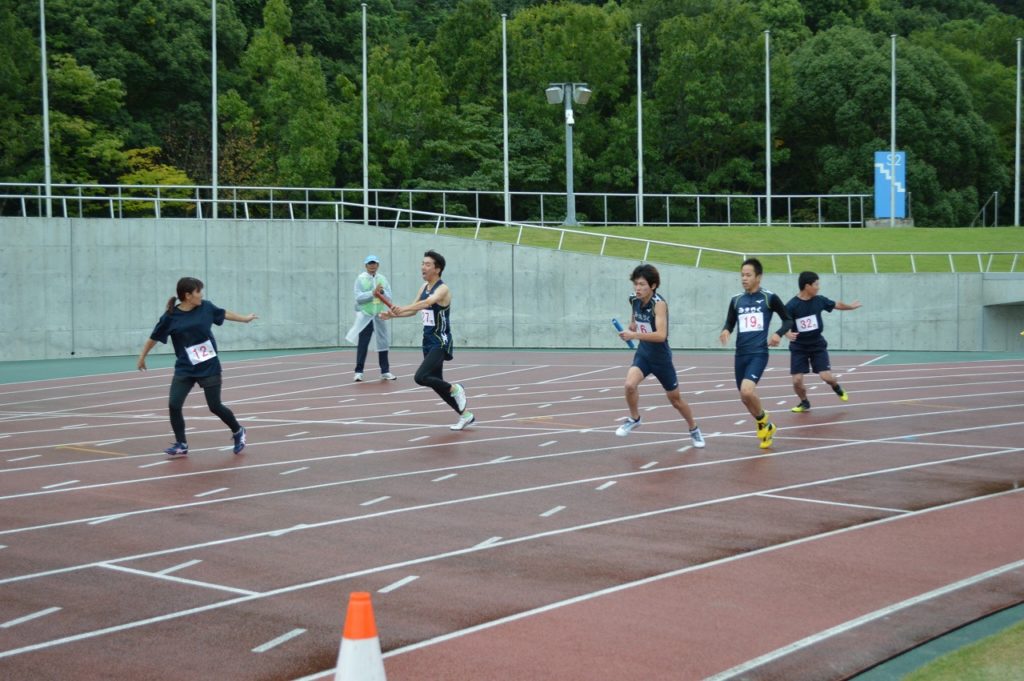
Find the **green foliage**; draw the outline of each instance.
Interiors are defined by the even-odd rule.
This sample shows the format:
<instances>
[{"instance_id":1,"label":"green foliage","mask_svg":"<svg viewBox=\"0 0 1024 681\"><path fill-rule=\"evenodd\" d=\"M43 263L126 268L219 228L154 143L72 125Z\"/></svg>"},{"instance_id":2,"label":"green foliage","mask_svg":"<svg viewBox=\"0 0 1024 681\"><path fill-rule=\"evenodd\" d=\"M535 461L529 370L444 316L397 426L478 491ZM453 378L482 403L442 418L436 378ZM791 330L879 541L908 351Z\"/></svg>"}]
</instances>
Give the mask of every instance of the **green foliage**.
<instances>
[{"instance_id":1,"label":"green foliage","mask_svg":"<svg viewBox=\"0 0 1024 681\"><path fill-rule=\"evenodd\" d=\"M1014 157L1015 39L1024 33L1019 0L540 0L367 0L370 183L375 186L502 189L502 12L508 15L509 174L512 190L564 192L565 128L561 111L545 102L543 91L550 82L587 82L594 91L589 104L575 108L575 185L577 192L634 192L637 184L637 112L636 23L642 24L645 192L762 193L765 186L764 30L771 31L773 193L870 192L872 152L888 147L889 34L899 34L898 146L907 150L913 214L918 224L968 224L991 192L999 191L1007 210ZM208 183L211 170L211 0L46 0L54 179L83 182L185 176ZM217 0L219 182L223 184L346 186L362 185L362 0ZM37 3L0 0L0 180L41 181L43 170ZM540 216L537 202L521 208ZM136 151L145 149L146 171ZM734 210L751 212L749 201Z\"/></svg>"}]
</instances>

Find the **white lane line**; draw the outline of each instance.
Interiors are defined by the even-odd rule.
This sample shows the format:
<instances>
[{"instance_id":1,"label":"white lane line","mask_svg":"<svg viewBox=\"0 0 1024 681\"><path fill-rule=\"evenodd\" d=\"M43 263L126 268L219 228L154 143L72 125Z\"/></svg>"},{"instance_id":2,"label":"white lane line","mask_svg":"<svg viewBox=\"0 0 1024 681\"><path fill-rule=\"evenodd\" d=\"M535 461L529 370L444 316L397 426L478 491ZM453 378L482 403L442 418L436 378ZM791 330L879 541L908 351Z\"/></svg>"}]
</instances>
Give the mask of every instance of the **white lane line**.
<instances>
[{"instance_id":1,"label":"white lane line","mask_svg":"<svg viewBox=\"0 0 1024 681\"><path fill-rule=\"evenodd\" d=\"M217 488L203 492L195 494L194 497L203 497L215 494L226 491L230 488L224 487L220 487L222 488Z\"/></svg>"},{"instance_id":2,"label":"white lane line","mask_svg":"<svg viewBox=\"0 0 1024 681\"><path fill-rule=\"evenodd\" d=\"M171 573L191 566L203 562L198 559L193 559L177 565L166 568L162 570L156 571L155 574L166 575Z\"/></svg>"},{"instance_id":3,"label":"white lane line","mask_svg":"<svg viewBox=\"0 0 1024 681\"><path fill-rule=\"evenodd\" d=\"M874 358L863 363L858 365L860 367L868 366L869 365L884 358L889 356L888 353Z\"/></svg>"},{"instance_id":4,"label":"white lane line","mask_svg":"<svg viewBox=\"0 0 1024 681\"><path fill-rule=\"evenodd\" d=\"M114 514L102 517L88 522L88 525L97 525L116 520L123 518L126 514Z\"/></svg>"},{"instance_id":5,"label":"white lane line","mask_svg":"<svg viewBox=\"0 0 1024 681\"><path fill-rule=\"evenodd\" d=\"M285 437L291 438L309 434L309 432L307 431L301 431L295 433L287 434Z\"/></svg>"},{"instance_id":6,"label":"white lane line","mask_svg":"<svg viewBox=\"0 0 1024 681\"><path fill-rule=\"evenodd\" d=\"M565 509L567 507L560 505L552 508L540 514L540 517L549 517Z\"/></svg>"},{"instance_id":7,"label":"white lane line","mask_svg":"<svg viewBox=\"0 0 1024 681\"><path fill-rule=\"evenodd\" d=\"M817 385L813 385L809 387L809 390L817 390L818 388L818 386Z\"/></svg>"},{"instance_id":8,"label":"white lane line","mask_svg":"<svg viewBox=\"0 0 1024 681\"><path fill-rule=\"evenodd\" d=\"M376 504L387 500L391 498L390 496L383 496L373 499L369 500L360 504L360 506L368 506Z\"/></svg>"},{"instance_id":9,"label":"white lane line","mask_svg":"<svg viewBox=\"0 0 1024 681\"><path fill-rule=\"evenodd\" d=\"M600 393L605 393L610 391L612 389L610 388L604 388L598 391Z\"/></svg>"},{"instance_id":10,"label":"white lane line","mask_svg":"<svg viewBox=\"0 0 1024 681\"><path fill-rule=\"evenodd\" d=\"M288 475L306 470L310 468L307 466L299 467L299 468L292 469L279 473L279 475Z\"/></svg>"},{"instance_id":11,"label":"white lane line","mask_svg":"<svg viewBox=\"0 0 1024 681\"><path fill-rule=\"evenodd\" d=\"M41 454L34 454L36 455L31 455L7 459L8 462L15 462L27 460L41 457Z\"/></svg>"},{"instance_id":12,"label":"white lane line","mask_svg":"<svg viewBox=\"0 0 1024 681\"><path fill-rule=\"evenodd\" d=\"M196 586L248 596L254 596L260 594L257 592L195 580L135 569L111 563L98 563L99 567L141 576L183 584Z\"/></svg>"},{"instance_id":13,"label":"white lane line","mask_svg":"<svg viewBox=\"0 0 1024 681\"><path fill-rule=\"evenodd\" d=\"M593 592L455 632L387 652L388 657L464 636L475 631L483 630L559 608L699 570L703 570L802 544L909 518L1021 492L1005 492L962 500L830 531L730 556L703 564L692 566ZM466 548L418 558L359 571L292 585L249 596L235 598L102 628L0 652L1 659L121 632L253 601L326 585L381 571L411 566L475 552L476 548ZM641 517L652 517L691 508L698 508L752 496L748 493L658 511L616 518L568 528L560 528L509 540L501 545L520 543L616 523L633 521ZM846 476L842 479L854 479L902 470L909 467L899 467ZM839 480L835 478L792 485L775 490L792 489ZM87 566L51 571L46 574L55 574L104 564L93 563ZM1023 451L1017 447L997 453L986 453L984 457ZM36 575L0 580L5 583L44 575ZM137 559L152 556L147 553L121 559ZM915 464L908 468L918 468L926 464Z\"/></svg>"},{"instance_id":14,"label":"white lane line","mask_svg":"<svg viewBox=\"0 0 1024 681\"><path fill-rule=\"evenodd\" d=\"M167 464L171 460L167 459L167 460L158 461L153 463L139 465L138 468L146 468L158 466Z\"/></svg>"},{"instance_id":15,"label":"white lane line","mask_svg":"<svg viewBox=\"0 0 1024 681\"><path fill-rule=\"evenodd\" d=\"M646 470L658 465L658 461L653 461L639 467L641 471L642 470Z\"/></svg>"},{"instance_id":16,"label":"white lane line","mask_svg":"<svg viewBox=\"0 0 1024 681\"><path fill-rule=\"evenodd\" d=\"M410 439L409 442L415 442L424 440L429 438L429 436L427 435L423 435Z\"/></svg>"},{"instance_id":17,"label":"white lane line","mask_svg":"<svg viewBox=\"0 0 1024 681\"><path fill-rule=\"evenodd\" d=\"M451 473L432 479L431 482L438 482L446 480L452 478L457 477L458 473Z\"/></svg>"},{"instance_id":18,"label":"white lane line","mask_svg":"<svg viewBox=\"0 0 1024 681\"><path fill-rule=\"evenodd\" d=\"M0 550L7 548L7 545L0 545Z\"/></svg>"},{"instance_id":19,"label":"white lane line","mask_svg":"<svg viewBox=\"0 0 1024 681\"><path fill-rule=\"evenodd\" d=\"M681 452L679 453L685 452L691 449L693 445L688 445L678 449L677 452Z\"/></svg>"},{"instance_id":20,"label":"white lane line","mask_svg":"<svg viewBox=\"0 0 1024 681\"><path fill-rule=\"evenodd\" d=\"M846 371L848 372L846 373L851 373L856 371L857 367L852 367Z\"/></svg>"},{"instance_id":21,"label":"white lane line","mask_svg":"<svg viewBox=\"0 0 1024 681\"><path fill-rule=\"evenodd\" d=\"M889 605L789 644L708 678L706 681L722 681L733 678L759 666L870 622L887 618L895 612L920 604L998 576L1024 567L1024 559L992 569L899 602Z\"/></svg>"},{"instance_id":22,"label":"white lane line","mask_svg":"<svg viewBox=\"0 0 1024 681\"><path fill-rule=\"evenodd\" d=\"M713 387L717 388L721 388L724 387L725 384L723 383L719 383L721 384L717 384Z\"/></svg>"},{"instance_id":23,"label":"white lane line","mask_svg":"<svg viewBox=\"0 0 1024 681\"><path fill-rule=\"evenodd\" d=\"M551 406L551 403L545 403L537 406L538 409L543 409Z\"/></svg>"},{"instance_id":24,"label":"white lane line","mask_svg":"<svg viewBox=\"0 0 1024 681\"><path fill-rule=\"evenodd\" d=\"M124 439L115 439L99 442L94 443L94 446L100 447L101 446L107 446L120 443L124 441Z\"/></svg>"},{"instance_id":25,"label":"white lane line","mask_svg":"<svg viewBox=\"0 0 1024 681\"><path fill-rule=\"evenodd\" d=\"M52 484L41 487L41 489L52 489L66 486L75 484L80 482L80 480L70 480L66 481Z\"/></svg>"},{"instance_id":26,"label":"white lane line","mask_svg":"<svg viewBox=\"0 0 1024 681\"><path fill-rule=\"evenodd\" d=\"M9 628L32 620L41 617L60 611L63 608L54 606L49 608L32 613L0 624L0 628Z\"/></svg>"},{"instance_id":27,"label":"white lane line","mask_svg":"<svg viewBox=\"0 0 1024 681\"><path fill-rule=\"evenodd\" d=\"M551 440L545 442L538 445L539 448L544 448L557 443L559 441L555 440Z\"/></svg>"},{"instance_id":28,"label":"white lane line","mask_svg":"<svg viewBox=\"0 0 1024 681\"><path fill-rule=\"evenodd\" d=\"M703 390L699 390L701 391L696 391L692 394L696 395L700 395L704 394L705 391Z\"/></svg>"},{"instance_id":29,"label":"white lane line","mask_svg":"<svg viewBox=\"0 0 1024 681\"><path fill-rule=\"evenodd\" d=\"M570 398L571 401L579 400L584 398L585 397L581 395L577 395Z\"/></svg>"},{"instance_id":30,"label":"white lane line","mask_svg":"<svg viewBox=\"0 0 1024 681\"><path fill-rule=\"evenodd\" d=\"M76 429L84 427L85 427L89 424L81 423L79 424L74 424L62 426L61 429Z\"/></svg>"},{"instance_id":31,"label":"white lane line","mask_svg":"<svg viewBox=\"0 0 1024 681\"><path fill-rule=\"evenodd\" d=\"M411 413L412 410L408 409L404 409L404 410L397 411L392 414L393 415L402 415L406 414Z\"/></svg>"},{"instance_id":32,"label":"white lane line","mask_svg":"<svg viewBox=\"0 0 1024 681\"><path fill-rule=\"evenodd\" d=\"M252 649L251 652L258 653L262 653L267 651L292 639L305 633L307 631L302 628L297 628L265 643Z\"/></svg>"},{"instance_id":33,"label":"white lane line","mask_svg":"<svg viewBox=\"0 0 1024 681\"><path fill-rule=\"evenodd\" d=\"M500 463L511 459L512 457L510 455L506 455L489 461L489 463Z\"/></svg>"},{"instance_id":34,"label":"white lane line","mask_svg":"<svg viewBox=\"0 0 1024 681\"><path fill-rule=\"evenodd\" d=\"M416 575L410 575L378 590L378 593L388 593L414 581L420 577Z\"/></svg>"},{"instance_id":35,"label":"white lane line","mask_svg":"<svg viewBox=\"0 0 1024 681\"><path fill-rule=\"evenodd\" d=\"M349 398L347 399L338 401L338 404L343 404L355 401L355 398Z\"/></svg>"},{"instance_id":36,"label":"white lane line","mask_svg":"<svg viewBox=\"0 0 1024 681\"><path fill-rule=\"evenodd\" d=\"M787 402L787 400L781 400L777 402L777 405L785 405Z\"/></svg>"},{"instance_id":37,"label":"white lane line","mask_svg":"<svg viewBox=\"0 0 1024 681\"><path fill-rule=\"evenodd\" d=\"M510 418L516 416L516 413L514 412L510 413L508 413L501 416L500 418Z\"/></svg>"},{"instance_id":38,"label":"white lane line","mask_svg":"<svg viewBox=\"0 0 1024 681\"><path fill-rule=\"evenodd\" d=\"M619 367L603 367L603 368L566 376L560 376L543 381L538 382L537 385L543 385L554 382L566 382L570 380L599 373L602 373L610 371L617 371ZM537 368L544 368L545 365Z\"/></svg>"},{"instance_id":39,"label":"white lane line","mask_svg":"<svg viewBox=\"0 0 1024 681\"><path fill-rule=\"evenodd\" d=\"M655 410L659 408L656 406L645 407L644 411L649 412L650 412Z\"/></svg>"},{"instance_id":40,"label":"white lane line","mask_svg":"<svg viewBox=\"0 0 1024 681\"><path fill-rule=\"evenodd\" d=\"M507 391L515 391L520 389L520 386L514 386L507 388Z\"/></svg>"},{"instance_id":41,"label":"white lane line","mask_svg":"<svg viewBox=\"0 0 1024 681\"><path fill-rule=\"evenodd\" d=\"M273 531L269 532L267 536L275 537L279 537L292 532L302 530L307 528L309 525L301 523L294 526Z\"/></svg>"},{"instance_id":42,"label":"white lane line","mask_svg":"<svg viewBox=\"0 0 1024 681\"><path fill-rule=\"evenodd\" d=\"M839 502L816 499L774 494L760 494L758 496L803 502L837 506L881 511L886 512L905 514L910 512L908 510L843 502Z\"/></svg>"},{"instance_id":43,"label":"white lane line","mask_svg":"<svg viewBox=\"0 0 1024 681\"><path fill-rule=\"evenodd\" d=\"M598 491L601 491L610 487L616 484L616 481L609 481L595 488L597 492Z\"/></svg>"},{"instance_id":44,"label":"white lane line","mask_svg":"<svg viewBox=\"0 0 1024 681\"><path fill-rule=\"evenodd\" d=\"M477 549L486 547L498 542L503 538L500 536L493 536L479 543L472 548Z\"/></svg>"},{"instance_id":45,"label":"white lane line","mask_svg":"<svg viewBox=\"0 0 1024 681\"><path fill-rule=\"evenodd\" d=\"M742 420L735 421L734 424L735 425L741 425L745 423L745 419L740 419Z\"/></svg>"}]
</instances>

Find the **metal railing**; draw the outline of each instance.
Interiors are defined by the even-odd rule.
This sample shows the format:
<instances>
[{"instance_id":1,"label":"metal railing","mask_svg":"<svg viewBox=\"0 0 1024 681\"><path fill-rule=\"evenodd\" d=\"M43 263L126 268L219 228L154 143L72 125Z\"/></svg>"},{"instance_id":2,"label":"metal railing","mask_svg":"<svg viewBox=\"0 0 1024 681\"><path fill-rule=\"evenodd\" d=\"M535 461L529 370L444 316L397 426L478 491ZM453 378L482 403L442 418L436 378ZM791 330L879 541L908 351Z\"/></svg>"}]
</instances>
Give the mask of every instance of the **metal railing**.
<instances>
[{"instance_id":1,"label":"metal railing","mask_svg":"<svg viewBox=\"0 0 1024 681\"><path fill-rule=\"evenodd\" d=\"M1016 272L1019 264L1024 272L1024 253L1017 251L997 251L927 252L923 251L811 253L744 252L641 238L600 233L545 224L545 220L507 224L502 220L384 205L363 206L362 202L344 201L345 194L362 196L362 190L345 189L241 188L229 188L230 198L217 201L220 218L246 220L321 220L361 222L378 227L443 230L455 236L651 261L702 267L733 269L748 256L757 255L771 270L792 273L806 269L822 272L883 272L906 271L908 263L910 272ZM212 199L202 197L200 187L153 187L150 195L134 195L139 187L114 186L111 195L95 196L82 193L54 195L52 200L62 208L59 217L159 218L170 217L202 218L212 214ZM13 200L21 216L36 217L38 209L29 209L43 197L0 191L0 205ZM452 208L451 197L466 194L481 196L484 192L457 192L436 190L443 207ZM372 190L374 196L407 190ZM251 189L266 190L266 196L247 195Z\"/></svg>"},{"instance_id":2,"label":"metal railing","mask_svg":"<svg viewBox=\"0 0 1024 681\"><path fill-rule=\"evenodd\" d=\"M178 217L211 218L215 212L211 186L183 185L145 185L55 184L51 186L50 208L55 217ZM337 201L355 206L355 215L362 219L362 188L220 187L216 195L216 216L235 219L331 219L330 215L317 214L325 204ZM767 200L763 194L644 194L642 199L646 226L758 226L766 224ZM378 188L369 190L371 206L389 205L407 207L412 221L417 210L497 221L504 219L504 197L501 191ZM834 195L772 195L773 225L863 227L867 194ZM630 193L581 193L576 193L578 222L587 226L636 225L639 212L639 195ZM546 225L560 224L565 214L565 193L516 191L509 194L512 222ZM46 216L45 184L0 183L0 216Z\"/></svg>"}]
</instances>

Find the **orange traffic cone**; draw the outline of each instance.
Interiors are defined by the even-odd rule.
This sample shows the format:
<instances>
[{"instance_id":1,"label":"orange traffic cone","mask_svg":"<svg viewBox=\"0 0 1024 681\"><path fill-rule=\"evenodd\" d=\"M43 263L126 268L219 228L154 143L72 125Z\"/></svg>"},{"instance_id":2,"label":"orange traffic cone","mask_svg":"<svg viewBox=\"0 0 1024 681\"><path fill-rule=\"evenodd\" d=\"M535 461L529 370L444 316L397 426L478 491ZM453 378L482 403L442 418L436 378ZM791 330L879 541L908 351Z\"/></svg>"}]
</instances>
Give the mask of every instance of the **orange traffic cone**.
<instances>
[{"instance_id":1,"label":"orange traffic cone","mask_svg":"<svg viewBox=\"0 0 1024 681\"><path fill-rule=\"evenodd\" d=\"M386 681L381 650L369 592L352 592L350 596L344 630L339 652L335 681Z\"/></svg>"}]
</instances>

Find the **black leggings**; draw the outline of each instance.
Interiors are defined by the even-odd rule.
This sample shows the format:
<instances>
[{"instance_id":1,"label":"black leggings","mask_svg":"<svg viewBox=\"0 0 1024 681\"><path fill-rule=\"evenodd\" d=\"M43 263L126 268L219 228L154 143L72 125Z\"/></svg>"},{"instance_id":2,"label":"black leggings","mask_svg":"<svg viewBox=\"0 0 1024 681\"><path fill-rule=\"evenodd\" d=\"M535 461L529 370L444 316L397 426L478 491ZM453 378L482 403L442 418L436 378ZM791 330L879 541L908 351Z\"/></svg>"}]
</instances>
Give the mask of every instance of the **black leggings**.
<instances>
[{"instance_id":1,"label":"black leggings","mask_svg":"<svg viewBox=\"0 0 1024 681\"><path fill-rule=\"evenodd\" d=\"M445 359L445 349L441 346L436 346L426 353L423 361L417 370L414 379L417 384L432 388L456 413L461 413L454 398L451 394L451 385L443 380L443 363Z\"/></svg>"},{"instance_id":2,"label":"black leggings","mask_svg":"<svg viewBox=\"0 0 1024 681\"><path fill-rule=\"evenodd\" d=\"M222 374L207 377L195 377L175 375L170 386L169 407L171 425L177 442L183 443L187 442L185 432L185 422L182 409L186 398L193 386L197 383L203 388L207 404L211 412L218 416L235 434L241 427L232 411L221 402Z\"/></svg>"}]
</instances>

